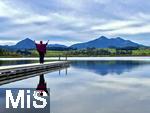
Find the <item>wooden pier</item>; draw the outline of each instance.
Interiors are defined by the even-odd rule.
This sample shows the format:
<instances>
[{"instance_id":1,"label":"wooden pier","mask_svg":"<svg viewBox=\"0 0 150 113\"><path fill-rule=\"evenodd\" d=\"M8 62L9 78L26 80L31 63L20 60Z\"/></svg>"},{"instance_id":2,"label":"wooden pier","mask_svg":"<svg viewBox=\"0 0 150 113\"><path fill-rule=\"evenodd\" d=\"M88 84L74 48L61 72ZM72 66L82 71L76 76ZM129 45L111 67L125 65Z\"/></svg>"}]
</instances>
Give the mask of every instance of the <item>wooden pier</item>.
<instances>
[{"instance_id":1,"label":"wooden pier","mask_svg":"<svg viewBox=\"0 0 150 113\"><path fill-rule=\"evenodd\" d=\"M67 66L69 65L69 62L67 61L56 61L52 62L47 62L43 64L36 63L28 64L17 65L5 66L1 66L0 69L0 78L1 76L5 76L8 75L6 76L19 74L30 72L36 72L34 71L38 72L49 69L53 69Z\"/></svg>"},{"instance_id":2,"label":"wooden pier","mask_svg":"<svg viewBox=\"0 0 150 113\"><path fill-rule=\"evenodd\" d=\"M40 74L44 74L58 70L67 69L69 66L70 62L68 61L57 61L53 62L47 62L43 64L36 63L28 64L19 65L5 66L1 66L0 69L0 85L1 85L17 81L25 79L32 77L42 75Z\"/></svg>"}]
</instances>

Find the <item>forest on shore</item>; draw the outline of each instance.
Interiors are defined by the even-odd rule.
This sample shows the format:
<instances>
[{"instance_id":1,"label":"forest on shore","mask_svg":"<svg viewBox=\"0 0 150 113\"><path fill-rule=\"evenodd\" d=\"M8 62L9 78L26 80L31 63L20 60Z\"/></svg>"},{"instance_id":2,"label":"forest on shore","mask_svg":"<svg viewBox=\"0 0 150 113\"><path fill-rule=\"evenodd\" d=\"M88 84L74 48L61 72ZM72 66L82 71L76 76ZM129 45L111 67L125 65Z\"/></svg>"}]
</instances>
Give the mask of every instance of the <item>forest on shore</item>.
<instances>
[{"instance_id":1,"label":"forest on shore","mask_svg":"<svg viewBox=\"0 0 150 113\"><path fill-rule=\"evenodd\" d=\"M56 57L60 56L77 57L92 57L90 56L96 57L107 56L105 57L118 56L150 56L150 48L134 48L129 47L127 48L94 48L78 49L80 50L74 49L66 49L54 48L56 49L52 48L48 48L46 55L48 57ZM0 49L0 57L38 57L38 53L35 49L23 50L14 50Z\"/></svg>"}]
</instances>

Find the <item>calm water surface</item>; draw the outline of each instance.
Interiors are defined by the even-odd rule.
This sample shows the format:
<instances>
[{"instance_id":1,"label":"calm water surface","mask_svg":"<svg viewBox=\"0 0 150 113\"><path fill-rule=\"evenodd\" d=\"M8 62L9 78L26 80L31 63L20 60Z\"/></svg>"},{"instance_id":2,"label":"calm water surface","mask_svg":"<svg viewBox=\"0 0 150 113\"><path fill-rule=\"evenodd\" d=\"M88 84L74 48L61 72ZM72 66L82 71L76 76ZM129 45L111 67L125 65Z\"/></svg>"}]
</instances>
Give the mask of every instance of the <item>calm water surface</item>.
<instances>
[{"instance_id":1,"label":"calm water surface","mask_svg":"<svg viewBox=\"0 0 150 113\"><path fill-rule=\"evenodd\" d=\"M117 61L113 60L105 61L97 60L91 61L87 61L73 61L69 68L54 72L46 74L44 76L47 86L51 90L50 95L51 93L51 113L150 113L150 61L121 61L122 60ZM36 88L39 83L40 76L36 76L31 78L3 85L0 87L11 88L9 87L16 88ZM2 65L6 64L3 60ZM13 62L9 61L9 65ZM20 61L15 62L20 64Z\"/></svg>"}]
</instances>

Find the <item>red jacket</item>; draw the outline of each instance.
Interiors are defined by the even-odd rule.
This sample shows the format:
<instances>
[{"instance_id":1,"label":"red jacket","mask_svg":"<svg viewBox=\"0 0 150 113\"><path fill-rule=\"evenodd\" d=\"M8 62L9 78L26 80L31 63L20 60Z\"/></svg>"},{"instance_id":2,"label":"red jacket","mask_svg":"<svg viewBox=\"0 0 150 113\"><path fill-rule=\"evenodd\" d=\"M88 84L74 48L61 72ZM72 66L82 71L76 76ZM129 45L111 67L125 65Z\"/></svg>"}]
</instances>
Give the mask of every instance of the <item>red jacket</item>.
<instances>
[{"instance_id":1,"label":"red jacket","mask_svg":"<svg viewBox=\"0 0 150 113\"><path fill-rule=\"evenodd\" d=\"M47 44L36 44L37 51L42 53L46 53L46 48Z\"/></svg>"}]
</instances>

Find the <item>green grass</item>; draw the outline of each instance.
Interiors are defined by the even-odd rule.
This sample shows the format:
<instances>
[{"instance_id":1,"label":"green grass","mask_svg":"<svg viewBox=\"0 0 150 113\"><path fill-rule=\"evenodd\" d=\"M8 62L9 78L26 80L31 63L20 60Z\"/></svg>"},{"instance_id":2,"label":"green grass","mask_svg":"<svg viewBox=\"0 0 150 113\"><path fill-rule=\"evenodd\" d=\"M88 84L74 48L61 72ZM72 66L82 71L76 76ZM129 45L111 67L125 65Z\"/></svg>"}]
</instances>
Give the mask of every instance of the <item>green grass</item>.
<instances>
[{"instance_id":1,"label":"green grass","mask_svg":"<svg viewBox=\"0 0 150 113\"><path fill-rule=\"evenodd\" d=\"M66 52L67 51L47 51L46 53L46 57L52 57L65 56ZM32 52L31 56L38 56L39 55L37 51L35 50L30 51Z\"/></svg>"},{"instance_id":2,"label":"green grass","mask_svg":"<svg viewBox=\"0 0 150 113\"><path fill-rule=\"evenodd\" d=\"M150 56L150 49L141 49L137 50L133 50L132 53L133 51L133 55L138 56Z\"/></svg>"},{"instance_id":3,"label":"green grass","mask_svg":"<svg viewBox=\"0 0 150 113\"><path fill-rule=\"evenodd\" d=\"M92 56L99 57L105 56L103 57L107 56L108 57L111 56L109 57L114 56L150 56L150 49L140 48L136 50L132 50L132 52L130 53L123 53L127 51L123 50L121 51L123 52L118 54L116 50L117 49L111 49L107 48L109 49L92 49L78 50L62 51L55 51L47 50L46 57L52 57L65 56L67 55L69 57L88 57ZM18 54L14 52L7 52L3 53L5 52L1 53L0 51L0 57L8 57L6 58L11 57L15 58L18 57L38 57L39 55L37 51L35 50L27 50L32 53L30 54L32 55L24 55Z\"/></svg>"}]
</instances>

